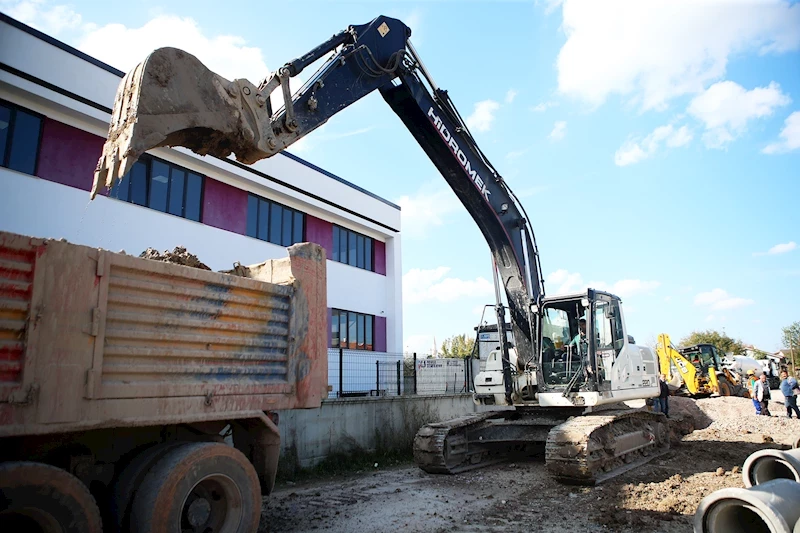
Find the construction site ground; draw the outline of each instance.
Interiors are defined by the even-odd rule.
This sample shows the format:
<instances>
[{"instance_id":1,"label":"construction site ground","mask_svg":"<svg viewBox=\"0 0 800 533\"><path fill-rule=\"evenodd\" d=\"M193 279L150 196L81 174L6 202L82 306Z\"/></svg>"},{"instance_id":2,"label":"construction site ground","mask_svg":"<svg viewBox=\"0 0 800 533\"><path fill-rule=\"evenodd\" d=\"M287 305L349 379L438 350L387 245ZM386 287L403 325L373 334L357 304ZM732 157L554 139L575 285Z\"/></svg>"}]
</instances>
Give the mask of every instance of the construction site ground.
<instances>
[{"instance_id":1,"label":"construction site ground","mask_svg":"<svg viewBox=\"0 0 800 533\"><path fill-rule=\"evenodd\" d=\"M786 448L800 432L800 419L786 419L780 391L773 391L772 417L756 416L752 401L746 398L720 397L702 399L670 398L670 415L673 438L670 451L645 465L597 487L566 486L554 482L548 475L542 458L505 463L453 476L426 474L411 464L387 465L377 464L370 469L335 478L294 484L285 482L264 503L260 532L298 532L317 531L359 533L382 531L425 532L521 532L536 529L555 533L604 531L633 532L691 532L694 513L700 500L715 490L727 487L744 487L740 470L748 455L765 447Z\"/></svg>"}]
</instances>

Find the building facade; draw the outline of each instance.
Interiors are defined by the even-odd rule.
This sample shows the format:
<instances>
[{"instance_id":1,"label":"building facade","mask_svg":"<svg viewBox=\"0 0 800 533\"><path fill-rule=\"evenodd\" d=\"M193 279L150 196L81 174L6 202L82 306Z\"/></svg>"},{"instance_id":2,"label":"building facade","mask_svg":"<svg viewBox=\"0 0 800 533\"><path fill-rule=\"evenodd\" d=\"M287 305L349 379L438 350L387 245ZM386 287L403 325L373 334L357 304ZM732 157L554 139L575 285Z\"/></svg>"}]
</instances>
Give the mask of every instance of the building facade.
<instances>
[{"instance_id":1,"label":"building facade","mask_svg":"<svg viewBox=\"0 0 800 533\"><path fill-rule=\"evenodd\" d=\"M230 269L234 261L249 264L286 256L286 246L303 241L319 243L327 251L329 346L382 354L402 352L402 299L399 207L286 151L249 167L232 160L198 156L184 149L157 148L145 154L121 183L90 202L88 193L105 138L116 90L124 73L0 13L0 230L46 238L63 238L71 242L137 255L149 247L163 250L183 246L214 270Z\"/></svg>"}]
</instances>

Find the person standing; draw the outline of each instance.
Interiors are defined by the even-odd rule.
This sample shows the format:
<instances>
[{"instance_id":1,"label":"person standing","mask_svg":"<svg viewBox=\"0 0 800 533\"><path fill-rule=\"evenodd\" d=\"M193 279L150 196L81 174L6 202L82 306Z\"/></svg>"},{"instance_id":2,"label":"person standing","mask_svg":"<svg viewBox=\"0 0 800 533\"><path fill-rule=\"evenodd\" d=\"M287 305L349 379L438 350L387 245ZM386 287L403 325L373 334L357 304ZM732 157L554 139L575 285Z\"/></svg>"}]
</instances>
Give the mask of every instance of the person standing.
<instances>
[{"instance_id":1,"label":"person standing","mask_svg":"<svg viewBox=\"0 0 800 533\"><path fill-rule=\"evenodd\" d=\"M766 373L762 373L759 379L755 384L754 391L755 389L756 397L761 405L761 415L766 416L771 416L768 406L769 401L771 397L770 389Z\"/></svg>"},{"instance_id":2,"label":"person standing","mask_svg":"<svg viewBox=\"0 0 800 533\"><path fill-rule=\"evenodd\" d=\"M747 370L748 384L748 389L750 393L750 396L755 407L756 415L761 415L761 404L757 398L755 388L755 384L759 381L755 376L754 370Z\"/></svg>"},{"instance_id":3,"label":"person standing","mask_svg":"<svg viewBox=\"0 0 800 533\"><path fill-rule=\"evenodd\" d=\"M654 399L654 412L663 412L668 419L669 417L669 409L668 400L670 392L666 381L666 377L664 374L660 374L659 379L659 385L660 391L658 397Z\"/></svg>"},{"instance_id":4,"label":"person standing","mask_svg":"<svg viewBox=\"0 0 800 533\"><path fill-rule=\"evenodd\" d=\"M800 411L797 405L797 394L800 393L800 386L795 378L789 376L787 371L782 371L780 375L781 380L780 389L785 398L784 402L786 409L788 418L792 418L792 410L796 413L798 419L800 419Z\"/></svg>"}]
</instances>

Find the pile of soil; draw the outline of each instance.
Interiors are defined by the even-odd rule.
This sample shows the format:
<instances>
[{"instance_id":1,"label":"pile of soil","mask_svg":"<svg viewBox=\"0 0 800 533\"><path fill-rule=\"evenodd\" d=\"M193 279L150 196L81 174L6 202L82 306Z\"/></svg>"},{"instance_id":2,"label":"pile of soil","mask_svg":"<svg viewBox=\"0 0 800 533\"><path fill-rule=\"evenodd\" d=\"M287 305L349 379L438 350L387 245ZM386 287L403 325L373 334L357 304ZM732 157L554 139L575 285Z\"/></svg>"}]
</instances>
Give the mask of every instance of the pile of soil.
<instances>
[{"instance_id":1,"label":"pile of soil","mask_svg":"<svg viewBox=\"0 0 800 533\"><path fill-rule=\"evenodd\" d=\"M161 253L153 248L148 248L138 256L141 258L182 265L210 271L212 269L200 261L196 255L189 253L185 247L177 246L171 253L168 249Z\"/></svg>"}]
</instances>

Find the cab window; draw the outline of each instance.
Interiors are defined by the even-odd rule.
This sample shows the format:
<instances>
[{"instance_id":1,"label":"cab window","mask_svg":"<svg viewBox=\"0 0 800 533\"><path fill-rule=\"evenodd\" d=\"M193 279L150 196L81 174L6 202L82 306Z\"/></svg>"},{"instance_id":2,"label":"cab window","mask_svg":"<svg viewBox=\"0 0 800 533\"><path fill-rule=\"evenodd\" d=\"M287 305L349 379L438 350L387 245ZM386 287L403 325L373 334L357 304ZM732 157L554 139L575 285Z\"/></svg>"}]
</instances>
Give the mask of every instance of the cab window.
<instances>
[{"instance_id":1,"label":"cab window","mask_svg":"<svg viewBox=\"0 0 800 533\"><path fill-rule=\"evenodd\" d=\"M618 301L607 301L601 300L596 302L595 307L595 335L596 351L614 349L618 355L624 344L624 331L622 325L622 320Z\"/></svg>"}]
</instances>

